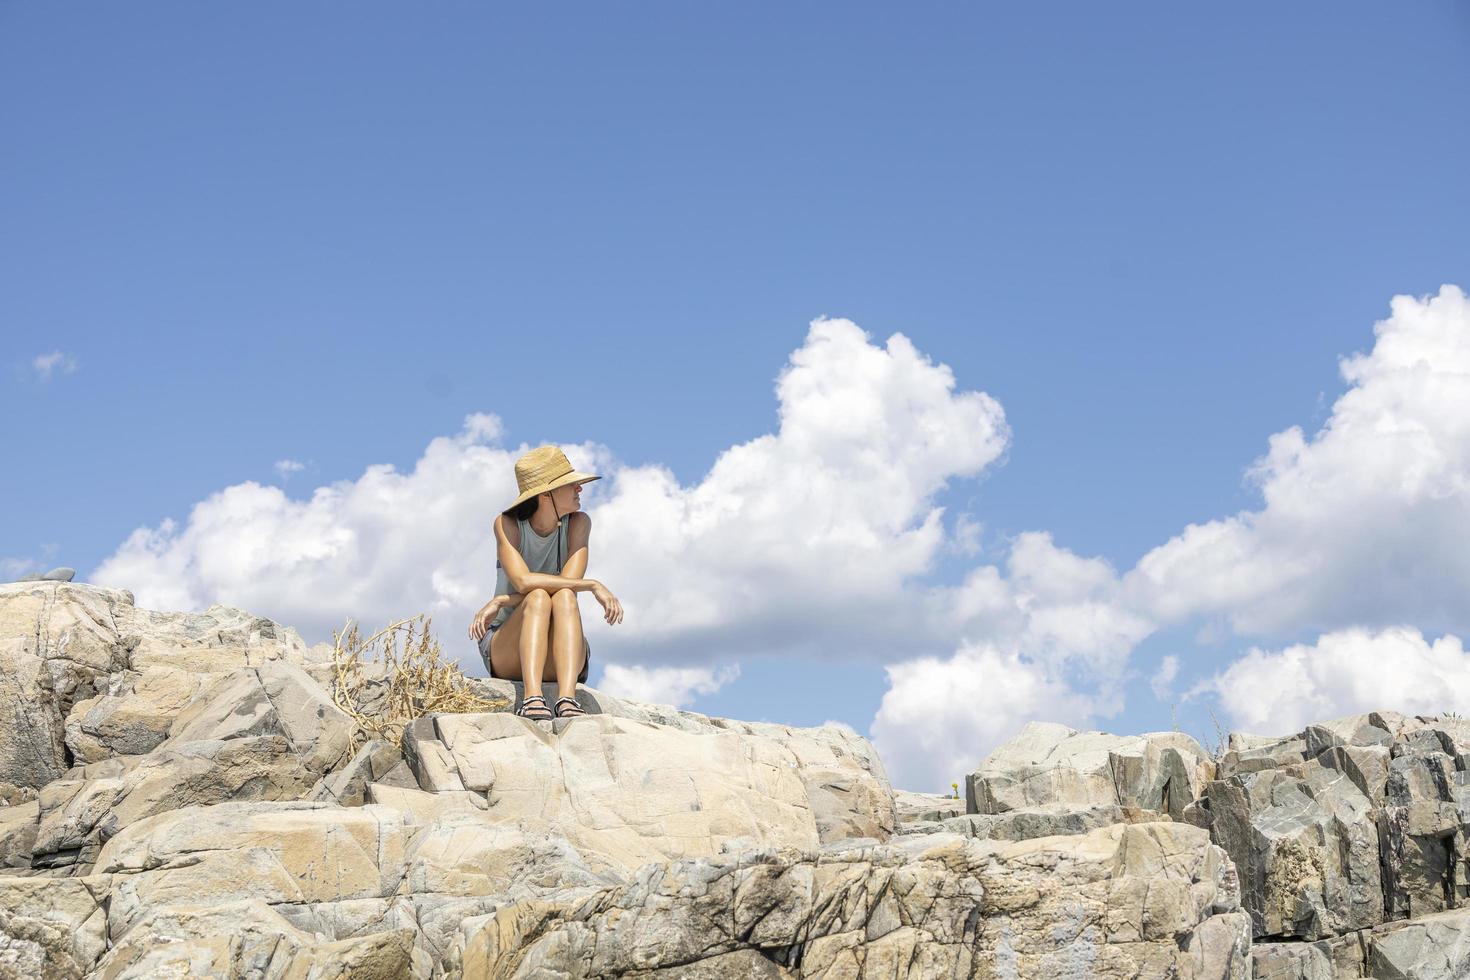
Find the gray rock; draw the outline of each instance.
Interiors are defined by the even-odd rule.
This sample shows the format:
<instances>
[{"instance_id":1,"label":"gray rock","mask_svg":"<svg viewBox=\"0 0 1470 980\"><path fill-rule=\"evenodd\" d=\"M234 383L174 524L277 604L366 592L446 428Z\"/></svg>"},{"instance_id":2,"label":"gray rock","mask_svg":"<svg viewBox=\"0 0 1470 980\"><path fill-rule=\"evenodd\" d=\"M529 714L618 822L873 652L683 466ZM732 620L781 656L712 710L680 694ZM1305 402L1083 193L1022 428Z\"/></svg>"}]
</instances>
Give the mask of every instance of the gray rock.
<instances>
[{"instance_id":1,"label":"gray rock","mask_svg":"<svg viewBox=\"0 0 1470 980\"><path fill-rule=\"evenodd\" d=\"M1458 909L1428 916L1398 925L1387 933L1373 936L1368 957L1369 975L1380 980L1460 980L1470 976L1470 909Z\"/></svg>"},{"instance_id":2,"label":"gray rock","mask_svg":"<svg viewBox=\"0 0 1470 980\"><path fill-rule=\"evenodd\" d=\"M966 810L966 804L964 800L948 796L901 791L895 791L894 795L897 820L900 825L909 823L939 821L964 814Z\"/></svg>"},{"instance_id":3,"label":"gray rock","mask_svg":"<svg viewBox=\"0 0 1470 980\"><path fill-rule=\"evenodd\" d=\"M966 780L967 812L992 814L1050 804L1119 806L1155 810L1181 820L1186 807L1197 798L1205 782L1214 777L1214 763L1195 739L1180 732L1164 732L1135 736L1115 736L1100 732L1080 732L1058 724L1031 722L1014 738L999 747Z\"/></svg>"},{"instance_id":4,"label":"gray rock","mask_svg":"<svg viewBox=\"0 0 1470 980\"><path fill-rule=\"evenodd\" d=\"M1209 783L1205 792L1211 815L1211 837L1228 851L1240 875L1246 909L1252 914L1257 937L1293 937L1312 940L1372 926L1385 918L1374 807L1346 775L1315 761L1287 767L1249 772Z\"/></svg>"},{"instance_id":5,"label":"gray rock","mask_svg":"<svg viewBox=\"0 0 1470 980\"><path fill-rule=\"evenodd\" d=\"M40 576L40 581L72 582L76 574L76 570L70 567L62 566L50 570Z\"/></svg>"},{"instance_id":6,"label":"gray rock","mask_svg":"<svg viewBox=\"0 0 1470 980\"><path fill-rule=\"evenodd\" d=\"M30 582L41 581L43 578L43 573L33 572L21 576L14 581L19 582Z\"/></svg>"},{"instance_id":7,"label":"gray rock","mask_svg":"<svg viewBox=\"0 0 1470 980\"><path fill-rule=\"evenodd\" d=\"M308 798L345 806L360 806L365 804L367 787L370 783L388 780L390 774L405 773L401 752L395 745L379 740L371 740L364 744L346 765L320 780ZM410 777L405 784L416 787L416 783ZM396 779L403 781L403 775L395 775Z\"/></svg>"},{"instance_id":8,"label":"gray rock","mask_svg":"<svg viewBox=\"0 0 1470 980\"><path fill-rule=\"evenodd\" d=\"M1365 976L1368 930L1308 943L1296 942L1259 942L1252 945L1251 952L1255 980L1353 980Z\"/></svg>"},{"instance_id":9,"label":"gray rock","mask_svg":"<svg viewBox=\"0 0 1470 980\"><path fill-rule=\"evenodd\" d=\"M1470 903L1470 856L1466 845L1470 824L1470 775L1458 769L1455 757L1432 748L1442 744L1438 738L1419 739L1397 744L1386 779L1385 802L1378 816L1385 874L1385 889L1389 917L1419 917Z\"/></svg>"},{"instance_id":10,"label":"gray rock","mask_svg":"<svg viewBox=\"0 0 1470 980\"><path fill-rule=\"evenodd\" d=\"M944 831L974 838L1018 841L1050 836L1083 834L1113 824L1154 822L1169 819L1158 813L1113 805L1078 807L1057 804L998 814L968 814L944 820L939 825Z\"/></svg>"},{"instance_id":11,"label":"gray rock","mask_svg":"<svg viewBox=\"0 0 1470 980\"><path fill-rule=\"evenodd\" d=\"M1470 725L1457 718L1408 717L1391 712L1372 712L1313 724L1295 736L1271 740L1234 735L1219 768L1220 778L1208 784L1201 802L1186 811L1187 821L1210 829L1216 842L1228 850L1240 871L1246 908L1254 915L1256 937L1319 940L1356 933L1405 916L1413 918L1470 905L1470 772ZM1308 974L1321 957L1317 953L1279 950L1268 955Z\"/></svg>"}]
</instances>

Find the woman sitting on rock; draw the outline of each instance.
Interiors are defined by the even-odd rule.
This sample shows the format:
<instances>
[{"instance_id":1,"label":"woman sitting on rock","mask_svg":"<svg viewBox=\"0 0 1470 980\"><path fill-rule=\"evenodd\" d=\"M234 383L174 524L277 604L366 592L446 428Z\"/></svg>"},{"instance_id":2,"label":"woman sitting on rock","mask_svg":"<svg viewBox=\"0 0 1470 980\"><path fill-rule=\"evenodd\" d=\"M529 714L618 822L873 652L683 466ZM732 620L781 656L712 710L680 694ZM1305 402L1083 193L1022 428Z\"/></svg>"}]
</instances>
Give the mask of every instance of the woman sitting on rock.
<instances>
[{"instance_id":1,"label":"woman sitting on rock","mask_svg":"<svg viewBox=\"0 0 1470 980\"><path fill-rule=\"evenodd\" d=\"M469 628L491 677L525 681L520 716L538 720L584 715L575 695L577 684L587 679L591 650L583 633L576 593L589 590L602 606L607 624L622 622L622 605L599 581L583 577L587 566L591 519L580 510L580 486L600 477L575 471L560 448L544 445L521 456L514 465L520 496L493 521L498 554L495 596L474 617ZM542 681L556 681L559 695L552 711L541 692Z\"/></svg>"}]
</instances>

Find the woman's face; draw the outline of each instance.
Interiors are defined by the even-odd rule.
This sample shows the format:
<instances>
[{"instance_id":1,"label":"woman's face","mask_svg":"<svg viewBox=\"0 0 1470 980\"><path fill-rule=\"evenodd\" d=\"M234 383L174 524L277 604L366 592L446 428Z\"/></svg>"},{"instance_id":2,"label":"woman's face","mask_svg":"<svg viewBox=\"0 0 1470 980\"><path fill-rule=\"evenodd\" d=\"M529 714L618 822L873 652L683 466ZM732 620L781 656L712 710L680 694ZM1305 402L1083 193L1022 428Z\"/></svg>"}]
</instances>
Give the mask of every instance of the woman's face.
<instances>
[{"instance_id":1,"label":"woman's face","mask_svg":"<svg viewBox=\"0 0 1470 980\"><path fill-rule=\"evenodd\" d=\"M580 509L580 502L581 484L573 484L557 488L551 491L557 514L566 514Z\"/></svg>"}]
</instances>

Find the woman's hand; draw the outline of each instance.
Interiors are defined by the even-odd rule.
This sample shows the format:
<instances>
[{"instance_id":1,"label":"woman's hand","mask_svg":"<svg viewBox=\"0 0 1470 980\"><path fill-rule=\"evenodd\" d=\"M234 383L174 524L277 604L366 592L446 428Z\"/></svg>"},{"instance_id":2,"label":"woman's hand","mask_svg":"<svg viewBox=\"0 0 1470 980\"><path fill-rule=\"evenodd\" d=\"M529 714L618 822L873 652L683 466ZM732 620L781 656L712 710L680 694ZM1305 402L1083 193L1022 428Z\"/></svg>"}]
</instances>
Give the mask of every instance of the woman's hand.
<instances>
[{"instance_id":1,"label":"woman's hand","mask_svg":"<svg viewBox=\"0 0 1470 980\"><path fill-rule=\"evenodd\" d=\"M496 596L484 605L474 616L469 627L469 634L478 644L483 638L493 620L498 613L504 602L505 596Z\"/></svg>"},{"instance_id":2,"label":"woman's hand","mask_svg":"<svg viewBox=\"0 0 1470 980\"><path fill-rule=\"evenodd\" d=\"M609 625L621 622L623 617L623 611L620 601L604 586L598 582L591 591L595 599L604 607L604 618Z\"/></svg>"}]
</instances>

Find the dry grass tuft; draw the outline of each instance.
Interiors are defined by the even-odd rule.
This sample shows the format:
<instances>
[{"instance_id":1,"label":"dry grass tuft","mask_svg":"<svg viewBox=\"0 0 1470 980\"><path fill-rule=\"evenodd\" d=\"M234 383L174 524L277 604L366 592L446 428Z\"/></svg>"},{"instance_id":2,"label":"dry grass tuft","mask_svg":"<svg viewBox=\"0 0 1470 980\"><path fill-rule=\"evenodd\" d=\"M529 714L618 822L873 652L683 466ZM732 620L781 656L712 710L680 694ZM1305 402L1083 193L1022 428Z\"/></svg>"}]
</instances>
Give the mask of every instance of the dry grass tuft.
<instances>
[{"instance_id":1,"label":"dry grass tuft","mask_svg":"<svg viewBox=\"0 0 1470 980\"><path fill-rule=\"evenodd\" d=\"M356 751L366 740L381 739L400 747L406 723L430 713L458 713L503 710L510 706L505 698L486 698L476 693L456 663L443 661L441 647L430 631L431 619L422 615L394 622L363 640L355 623L349 620L342 631L333 633L333 701L357 723L351 750Z\"/></svg>"}]
</instances>

